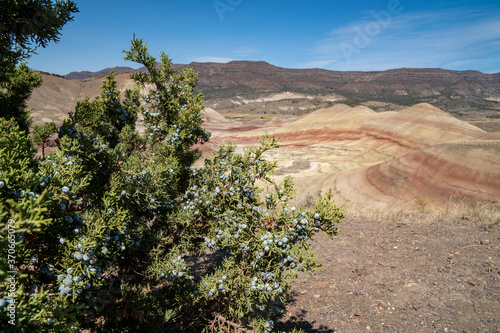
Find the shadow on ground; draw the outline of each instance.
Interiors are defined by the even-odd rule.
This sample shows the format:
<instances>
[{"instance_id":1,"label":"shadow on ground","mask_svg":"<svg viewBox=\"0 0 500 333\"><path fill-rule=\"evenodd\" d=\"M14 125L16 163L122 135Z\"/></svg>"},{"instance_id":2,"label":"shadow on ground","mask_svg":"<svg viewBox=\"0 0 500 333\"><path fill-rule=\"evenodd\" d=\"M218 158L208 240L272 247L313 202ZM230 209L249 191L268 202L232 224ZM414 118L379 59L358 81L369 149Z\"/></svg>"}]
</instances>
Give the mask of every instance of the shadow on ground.
<instances>
[{"instance_id":1,"label":"shadow on ground","mask_svg":"<svg viewBox=\"0 0 500 333\"><path fill-rule=\"evenodd\" d=\"M310 322L305 319L307 312L306 310L300 310L299 313L291 317L286 321L280 322L277 326L277 331L282 331L291 332L294 328L301 329L307 333L334 333L334 330L323 325L315 328L316 321Z\"/></svg>"}]
</instances>

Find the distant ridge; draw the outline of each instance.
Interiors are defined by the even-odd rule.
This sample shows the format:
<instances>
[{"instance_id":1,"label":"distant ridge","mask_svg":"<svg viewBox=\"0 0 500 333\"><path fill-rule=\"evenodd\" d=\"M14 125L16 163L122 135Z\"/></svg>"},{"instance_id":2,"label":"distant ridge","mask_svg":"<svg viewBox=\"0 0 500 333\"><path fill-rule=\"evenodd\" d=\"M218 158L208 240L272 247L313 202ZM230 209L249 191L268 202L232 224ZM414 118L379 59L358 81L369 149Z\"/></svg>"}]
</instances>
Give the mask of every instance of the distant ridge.
<instances>
[{"instance_id":1,"label":"distant ridge","mask_svg":"<svg viewBox=\"0 0 500 333\"><path fill-rule=\"evenodd\" d=\"M475 111L494 117L500 116L500 73L492 74L485 74L478 71L458 71L435 68L403 68L380 71L365 72L361 71L335 71L320 69L290 69L278 67L263 61L233 61L226 63L204 63L194 62L188 65L200 74L198 87L208 100L232 98L236 96L256 96L261 94L287 91L315 95L324 95L333 94L344 97L348 104L353 105L368 101L378 101L400 105L412 105L423 102L430 103L443 110L454 113L459 117ZM111 68L96 72L73 72L63 76L67 79L75 80L107 75ZM117 67L112 70L116 73L144 71L144 67L136 70L129 67ZM186 65L179 65L175 68L180 69Z\"/></svg>"},{"instance_id":2,"label":"distant ridge","mask_svg":"<svg viewBox=\"0 0 500 333\"><path fill-rule=\"evenodd\" d=\"M265 61L243 61L231 61L226 63L206 62L192 62L188 65L184 64L174 64L174 67L179 69L186 66L201 69L209 68L213 70L222 71L238 68L240 69L244 68L261 72L268 70L275 71L289 71L298 73L302 72L306 73L308 72L315 73L322 72L341 73L345 76L349 77L353 74L374 74L394 72L417 72L423 73L431 71L461 73L467 76L473 74L491 76L500 81L500 73L486 74L479 71L473 70L457 71L438 68L402 68L379 71L338 71L315 68L297 69L277 67ZM105 76L112 70L116 73L144 71L144 66L138 69L134 69L130 67L122 66L104 68L99 71L74 71L62 76L69 80L85 79L98 76Z\"/></svg>"},{"instance_id":3,"label":"distant ridge","mask_svg":"<svg viewBox=\"0 0 500 333\"><path fill-rule=\"evenodd\" d=\"M78 71L71 72L63 76L65 79L72 80L81 80L90 78L94 77L105 76L109 74L112 70L115 74L137 71L136 70L130 67L125 67L121 66L123 67L106 68L102 70L96 72L86 71L82 71L76 72Z\"/></svg>"}]
</instances>

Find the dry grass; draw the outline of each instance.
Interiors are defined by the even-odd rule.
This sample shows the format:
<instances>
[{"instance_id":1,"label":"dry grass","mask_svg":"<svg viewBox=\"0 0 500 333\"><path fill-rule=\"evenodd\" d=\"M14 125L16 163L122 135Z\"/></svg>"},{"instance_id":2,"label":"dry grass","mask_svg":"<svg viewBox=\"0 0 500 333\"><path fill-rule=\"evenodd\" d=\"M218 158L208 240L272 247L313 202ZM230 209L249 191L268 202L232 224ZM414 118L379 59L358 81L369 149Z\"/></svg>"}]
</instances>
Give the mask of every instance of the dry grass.
<instances>
[{"instance_id":1,"label":"dry grass","mask_svg":"<svg viewBox=\"0 0 500 333\"><path fill-rule=\"evenodd\" d=\"M413 205L409 204L392 207L363 206L348 204L344 204L344 210L348 216L371 220L390 220L396 222L429 223L444 221L450 221L458 222L467 221L481 225L492 227L500 225L500 202L495 201L487 204L472 204L464 202L453 202L451 199L446 205L440 206L429 204L426 199L417 199Z\"/></svg>"},{"instance_id":2,"label":"dry grass","mask_svg":"<svg viewBox=\"0 0 500 333\"><path fill-rule=\"evenodd\" d=\"M390 207L385 204L364 203L358 204L345 201L337 195L334 197L336 205L342 205L345 213L347 217L355 218L370 221L388 221L408 223L422 223L427 224L441 221L454 222L460 223L465 221L488 227L500 226L500 201L495 201L484 204L472 204L465 201L456 201L450 198L446 204L442 205L435 205L431 203L425 198L418 198L412 203L403 203ZM312 194L310 193L304 195L301 199L297 201L297 206L303 206L310 209L314 209L314 203L320 195L320 192Z\"/></svg>"},{"instance_id":3,"label":"dry grass","mask_svg":"<svg viewBox=\"0 0 500 333\"><path fill-rule=\"evenodd\" d=\"M225 113L221 112L220 114L226 118L231 118L244 119L249 118L253 119L257 118L268 119L273 119L277 117L276 115L269 114L255 113L257 114L243 113Z\"/></svg>"},{"instance_id":4,"label":"dry grass","mask_svg":"<svg viewBox=\"0 0 500 333\"><path fill-rule=\"evenodd\" d=\"M496 133L500 132L500 119L496 118L497 119L481 118L478 118L474 119L469 119L465 120L465 121L488 132L495 133Z\"/></svg>"}]
</instances>

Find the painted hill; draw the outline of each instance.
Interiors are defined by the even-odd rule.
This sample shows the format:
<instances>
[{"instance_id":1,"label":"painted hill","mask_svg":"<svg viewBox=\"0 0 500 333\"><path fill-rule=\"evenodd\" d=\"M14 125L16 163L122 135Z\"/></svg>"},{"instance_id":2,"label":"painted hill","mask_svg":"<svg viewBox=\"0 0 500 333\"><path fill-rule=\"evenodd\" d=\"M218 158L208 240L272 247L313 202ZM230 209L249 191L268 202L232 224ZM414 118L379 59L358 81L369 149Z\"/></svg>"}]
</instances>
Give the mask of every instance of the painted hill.
<instances>
[{"instance_id":1,"label":"painted hill","mask_svg":"<svg viewBox=\"0 0 500 333\"><path fill-rule=\"evenodd\" d=\"M255 144L265 133L282 138L282 148L269 154L269 159L276 161L281 168L279 178L291 174L300 189L299 197L332 188L345 201L358 204L390 206L405 203L414 203L416 199L424 199L440 205L452 200L486 202L500 199L500 139L498 135L486 132L428 104L422 103L397 112L377 112L361 106L352 108L341 104L303 116L293 122L235 133L231 131L220 132L215 136L218 143L233 141L243 147Z\"/></svg>"},{"instance_id":2,"label":"painted hill","mask_svg":"<svg viewBox=\"0 0 500 333\"><path fill-rule=\"evenodd\" d=\"M320 144L351 144L355 142L357 146L370 146L379 151L383 150L387 153L393 151L398 155L433 144L463 140L490 140L498 137L494 134L488 133L476 127L458 119L441 110L426 103L421 103L398 112L391 111L378 113L364 106L358 106L353 108L343 104L337 104L331 108L319 110L303 116L292 122L282 124L278 126L268 126L255 130L237 134L221 134L221 138L228 141L234 140L238 142L255 142L267 132L271 135L280 136L285 146L296 147L302 147Z\"/></svg>"},{"instance_id":3,"label":"painted hill","mask_svg":"<svg viewBox=\"0 0 500 333\"><path fill-rule=\"evenodd\" d=\"M397 158L372 166L347 171L332 175L322 180L322 189L332 188L347 201L359 203L370 202L370 205L393 206L407 203L411 204L420 199L429 202L434 205L445 205L451 202L461 202L472 203L479 202L486 203L500 200L500 141L479 141L466 141L434 145L420 149Z\"/></svg>"}]
</instances>

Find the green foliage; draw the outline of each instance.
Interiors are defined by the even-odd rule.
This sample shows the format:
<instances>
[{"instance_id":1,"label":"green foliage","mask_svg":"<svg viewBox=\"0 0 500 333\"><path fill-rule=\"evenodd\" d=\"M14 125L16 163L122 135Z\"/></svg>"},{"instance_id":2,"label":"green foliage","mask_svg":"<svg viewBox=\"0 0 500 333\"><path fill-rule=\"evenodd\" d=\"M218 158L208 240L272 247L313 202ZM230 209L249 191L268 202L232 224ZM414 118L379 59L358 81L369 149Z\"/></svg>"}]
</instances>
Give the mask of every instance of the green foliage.
<instances>
[{"instance_id":1,"label":"green foliage","mask_svg":"<svg viewBox=\"0 0 500 333\"><path fill-rule=\"evenodd\" d=\"M306 333L301 329L299 329L295 328L289 333Z\"/></svg>"},{"instance_id":2,"label":"green foliage","mask_svg":"<svg viewBox=\"0 0 500 333\"><path fill-rule=\"evenodd\" d=\"M130 51L125 51L125 59L139 63L146 67L147 73L135 73L130 76L144 89L148 87L149 92L142 98L147 107L142 111L143 117L141 119L146 127L146 135L151 144L167 150L161 152L163 156L170 155L178 160L182 168L189 168L201 155L200 151L191 148L194 144L208 141L210 134L201 127L203 116L201 112L203 108L202 95L195 93L197 82L197 75L192 68L186 67L178 74L174 68L172 62L165 53L161 52L161 61L158 67L156 59L147 52L146 44L140 39L133 38Z\"/></svg>"},{"instance_id":3,"label":"green foliage","mask_svg":"<svg viewBox=\"0 0 500 333\"><path fill-rule=\"evenodd\" d=\"M14 119L21 127L21 129L27 132L32 121L30 115L30 111L26 109L26 102L34 88L40 86L41 82L41 76L37 73L26 66L27 65L23 63L18 66L13 68L8 72L2 70L4 80L0 80L0 117L7 119Z\"/></svg>"},{"instance_id":4,"label":"green foliage","mask_svg":"<svg viewBox=\"0 0 500 333\"><path fill-rule=\"evenodd\" d=\"M78 125L83 129L88 130L102 137L110 143L110 147L114 148L118 142L120 133L127 126L132 129L135 129L135 124L137 120L137 113L140 107L139 94L138 90L126 90L125 102L122 105L120 101L120 94L117 90L117 85L114 74L112 72L103 82L101 94L91 103L87 95L83 101L78 101L75 112L70 114L70 121L63 126L64 131L69 124Z\"/></svg>"},{"instance_id":5,"label":"green foliage","mask_svg":"<svg viewBox=\"0 0 500 333\"><path fill-rule=\"evenodd\" d=\"M120 96L112 73L103 82L100 95L93 101L86 97L59 129L58 149L42 159L35 159L32 144L20 127L10 120L0 120L0 229L2 250L9 246L9 220L15 223L15 264L20 273L15 277L18 286L16 324L20 331L75 331L85 329L107 332L151 331L205 331L217 316L260 332L271 331L283 314L292 282L300 271L313 272L321 266L307 242L320 230L330 235L337 233L336 224L344 217L340 209L334 205L331 193L317 200L314 211L290 205L295 191L290 177L277 184L272 177L275 164L265 160L264 152L278 147L278 140L265 136L260 145L236 154L234 145L223 146L198 169L192 165L202 155L195 147L208 141L210 134L202 128L202 96L196 93L197 76L191 69L175 70L170 59L162 52L160 65L148 52L144 41L134 38L125 58L146 66L147 72L133 75L137 87ZM0 263L2 279L6 278L10 263L2 256ZM51 129L37 128L35 136L43 142ZM144 133L139 133L134 126L138 117L144 125ZM7 297L6 291L0 290L0 306ZM1 311L0 320L7 322L7 312Z\"/></svg>"},{"instance_id":6,"label":"green foliage","mask_svg":"<svg viewBox=\"0 0 500 333\"><path fill-rule=\"evenodd\" d=\"M62 27L68 22L73 20L72 14L78 11L75 1L29 0L18 0L16 1L2 1L0 5L0 58L4 61L10 62L14 59L16 61L22 60L28 58L35 50L37 46L45 48L49 42L55 42L59 41ZM2 63L2 65L7 65L7 63Z\"/></svg>"},{"instance_id":7,"label":"green foliage","mask_svg":"<svg viewBox=\"0 0 500 333\"><path fill-rule=\"evenodd\" d=\"M41 84L41 78L39 74L29 68L22 62L29 58L35 51L37 47L46 47L51 41L58 42L62 27L72 19L72 14L78 11L76 4L72 1L32 0L19 0L17 1L0 1L0 117L8 119L14 118L24 131L28 131L31 121L29 110L26 110L26 101L29 97L33 89Z\"/></svg>"},{"instance_id":8,"label":"green foliage","mask_svg":"<svg viewBox=\"0 0 500 333\"><path fill-rule=\"evenodd\" d=\"M2 253L0 260L0 280L3 282L13 275L7 273L12 270L11 263L22 270L15 276L16 321L16 326L19 331L51 331L47 325L46 320L55 316L62 318L53 328L66 329L76 326L76 311L78 305L69 303L62 297L49 297L49 292L38 285L42 270L36 268L50 252L45 251L48 244L43 243L40 238L50 225L52 220L47 213L50 209L51 201L48 197L48 192L41 189L39 185L39 176L35 170L34 150L29 139L15 122L0 118L0 246ZM0 319L4 326L10 318L6 317L7 312L3 311L0 315ZM1 295L3 300L8 290L2 288ZM53 265L46 269L46 275L53 270Z\"/></svg>"}]
</instances>

